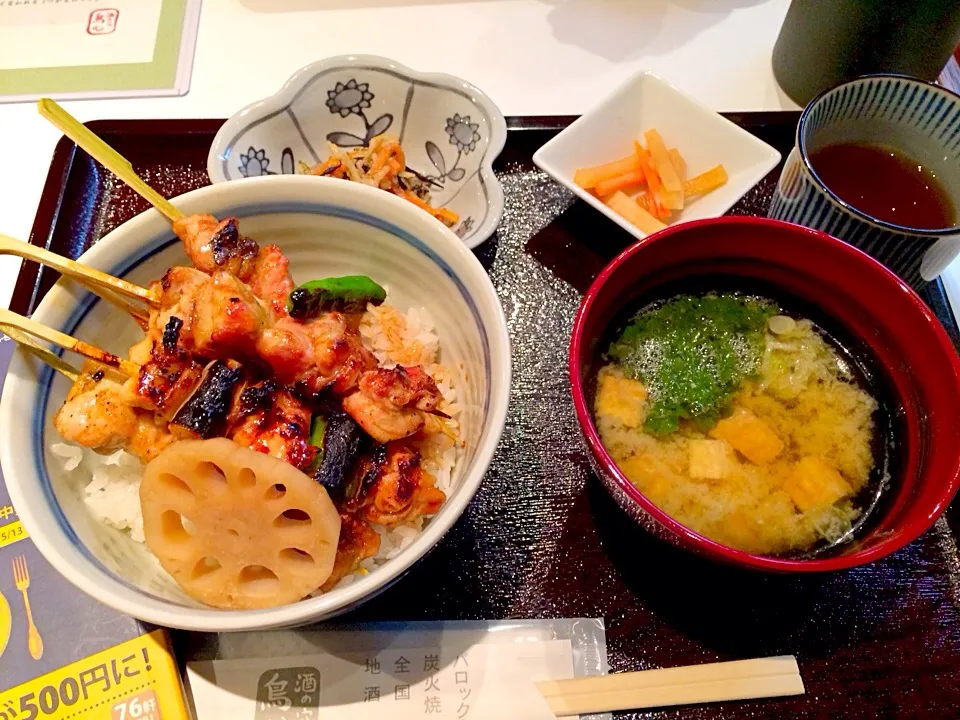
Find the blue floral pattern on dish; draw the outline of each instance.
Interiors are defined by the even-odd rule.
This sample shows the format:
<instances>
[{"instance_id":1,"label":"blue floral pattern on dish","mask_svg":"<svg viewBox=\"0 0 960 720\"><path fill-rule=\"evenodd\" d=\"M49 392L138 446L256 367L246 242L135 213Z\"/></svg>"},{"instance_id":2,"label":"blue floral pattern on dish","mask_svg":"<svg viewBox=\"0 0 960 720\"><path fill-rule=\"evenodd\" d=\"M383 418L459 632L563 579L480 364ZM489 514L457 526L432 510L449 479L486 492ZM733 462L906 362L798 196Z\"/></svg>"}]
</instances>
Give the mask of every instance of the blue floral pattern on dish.
<instances>
[{"instance_id":1,"label":"blue floral pattern on dish","mask_svg":"<svg viewBox=\"0 0 960 720\"><path fill-rule=\"evenodd\" d=\"M339 114L343 119L356 114L364 122L364 133L363 138L349 131L336 131L328 133L327 140L341 147L358 147L366 145L375 137L387 131L393 123L393 114L384 113L371 122L368 118L366 112L375 96L369 89L369 82L358 82L354 77L345 83L337 82L333 88L327 91L328 98L326 104L332 114Z\"/></svg>"},{"instance_id":2,"label":"blue floral pattern on dish","mask_svg":"<svg viewBox=\"0 0 960 720\"><path fill-rule=\"evenodd\" d=\"M458 114L454 114L455 117L446 119L446 131L449 136L449 142L457 147L459 152L468 154L476 149L476 143L481 140L481 134L478 132L479 124L470 122L471 118L467 115L462 117Z\"/></svg>"},{"instance_id":3,"label":"blue floral pattern on dish","mask_svg":"<svg viewBox=\"0 0 960 720\"><path fill-rule=\"evenodd\" d=\"M454 232L458 237L462 239L470 233L474 225L474 221L472 217L466 217L461 222L454 230Z\"/></svg>"},{"instance_id":4,"label":"blue floral pattern on dish","mask_svg":"<svg viewBox=\"0 0 960 720\"><path fill-rule=\"evenodd\" d=\"M426 141L425 148L428 156L439 174L426 177L443 188L445 179L457 182L465 178L466 172L464 168L459 167L460 160L475 150L478 142L482 139L479 131L479 123L470 123L471 119L469 115L462 116L456 112L453 117L446 119L445 131L449 137L449 143L457 147L457 155L452 167L448 170L446 166L446 161L440 148L433 141Z\"/></svg>"},{"instance_id":5,"label":"blue floral pattern on dish","mask_svg":"<svg viewBox=\"0 0 960 720\"><path fill-rule=\"evenodd\" d=\"M265 148L258 150L251 146L245 154L241 154L238 169L244 177L253 177L278 174L276 172L269 170L270 159L267 157ZM295 165L291 148L287 147L282 150L281 163L281 174L295 174Z\"/></svg>"},{"instance_id":6,"label":"blue floral pattern on dish","mask_svg":"<svg viewBox=\"0 0 960 720\"><path fill-rule=\"evenodd\" d=\"M328 91L328 99L326 103L332 113L338 113L343 117L347 117L350 113L362 114L364 109L371 107L370 101L374 99L374 95L369 90L369 83L358 83L355 79L351 79L346 83L336 83L335 87Z\"/></svg>"},{"instance_id":7,"label":"blue floral pattern on dish","mask_svg":"<svg viewBox=\"0 0 960 720\"><path fill-rule=\"evenodd\" d=\"M265 149L256 149L251 146L246 153L240 155L239 170L244 177L252 177L276 174L268 169L270 161L266 156Z\"/></svg>"},{"instance_id":8,"label":"blue floral pattern on dish","mask_svg":"<svg viewBox=\"0 0 960 720\"><path fill-rule=\"evenodd\" d=\"M363 137L346 130L337 130L327 134L327 140L340 147L348 148L366 146L373 138L385 133L393 124L393 114L385 113L370 122L366 113L375 97L368 82L360 82L354 77L345 82L337 82L327 93L326 104L332 114L338 114L345 119L355 114L364 124ZM456 158L448 169L447 162L439 146L431 140L425 142L426 153L437 174L418 173L438 187L444 188L446 181L459 182L466 178L466 170L459 166L462 158L475 150L482 137L479 131L479 123L473 123L470 116L454 113L453 117L446 118L445 130L450 144L457 148Z\"/></svg>"}]
</instances>

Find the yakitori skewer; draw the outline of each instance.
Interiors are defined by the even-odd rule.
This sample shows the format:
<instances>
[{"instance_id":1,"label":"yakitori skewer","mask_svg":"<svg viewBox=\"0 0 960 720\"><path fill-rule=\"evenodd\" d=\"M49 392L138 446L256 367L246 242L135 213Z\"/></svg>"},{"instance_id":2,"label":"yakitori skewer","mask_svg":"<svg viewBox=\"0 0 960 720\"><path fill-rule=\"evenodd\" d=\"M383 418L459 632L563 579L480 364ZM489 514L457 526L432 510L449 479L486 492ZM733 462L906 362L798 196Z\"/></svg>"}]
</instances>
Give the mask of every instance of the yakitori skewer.
<instances>
[{"instance_id":1,"label":"yakitori skewer","mask_svg":"<svg viewBox=\"0 0 960 720\"><path fill-rule=\"evenodd\" d=\"M41 115L48 120L85 151L129 186L172 222L184 215L179 210L137 175L133 169L132 164L50 98L43 98L38 101L38 109Z\"/></svg>"},{"instance_id":2,"label":"yakitori skewer","mask_svg":"<svg viewBox=\"0 0 960 720\"><path fill-rule=\"evenodd\" d=\"M50 366L55 370L74 382L79 378L80 372L53 352L36 342L27 334L9 325L0 324L0 332L6 335L12 340L16 342L25 350Z\"/></svg>"},{"instance_id":3,"label":"yakitori skewer","mask_svg":"<svg viewBox=\"0 0 960 720\"><path fill-rule=\"evenodd\" d=\"M15 329L55 344L66 349L84 356L101 364L118 370L125 375L136 378L139 374L140 366L132 361L124 359L90 344L6 309L0 308L0 326L9 326Z\"/></svg>"},{"instance_id":4,"label":"yakitori skewer","mask_svg":"<svg viewBox=\"0 0 960 720\"><path fill-rule=\"evenodd\" d=\"M40 263L76 280L95 293L128 312L144 327L148 319L148 311L134 302L141 302L150 307L158 307L158 302L147 289L64 257L43 248L0 234L0 254L13 255Z\"/></svg>"}]
</instances>

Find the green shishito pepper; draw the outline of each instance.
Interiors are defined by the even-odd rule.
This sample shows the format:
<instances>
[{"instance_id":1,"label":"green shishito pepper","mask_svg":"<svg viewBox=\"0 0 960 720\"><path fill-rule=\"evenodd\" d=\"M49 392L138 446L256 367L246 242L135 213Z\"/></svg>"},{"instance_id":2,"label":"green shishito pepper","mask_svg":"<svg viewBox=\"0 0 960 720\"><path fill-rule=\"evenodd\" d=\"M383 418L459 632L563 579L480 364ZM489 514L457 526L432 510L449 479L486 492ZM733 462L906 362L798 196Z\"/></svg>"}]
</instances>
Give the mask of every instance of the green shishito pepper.
<instances>
[{"instance_id":1,"label":"green shishito pepper","mask_svg":"<svg viewBox=\"0 0 960 720\"><path fill-rule=\"evenodd\" d=\"M325 417L321 414L315 414L312 420L309 441L310 444L318 449L317 453L309 468L308 473L312 476L321 465L324 459L325 447L324 439L328 423Z\"/></svg>"},{"instance_id":2,"label":"green shishito pepper","mask_svg":"<svg viewBox=\"0 0 960 720\"><path fill-rule=\"evenodd\" d=\"M289 296L287 306L289 314L296 319L310 319L325 311L362 312L369 302L377 306L383 303L386 297L386 290L367 276L357 275L323 279L307 282L294 289Z\"/></svg>"}]
</instances>

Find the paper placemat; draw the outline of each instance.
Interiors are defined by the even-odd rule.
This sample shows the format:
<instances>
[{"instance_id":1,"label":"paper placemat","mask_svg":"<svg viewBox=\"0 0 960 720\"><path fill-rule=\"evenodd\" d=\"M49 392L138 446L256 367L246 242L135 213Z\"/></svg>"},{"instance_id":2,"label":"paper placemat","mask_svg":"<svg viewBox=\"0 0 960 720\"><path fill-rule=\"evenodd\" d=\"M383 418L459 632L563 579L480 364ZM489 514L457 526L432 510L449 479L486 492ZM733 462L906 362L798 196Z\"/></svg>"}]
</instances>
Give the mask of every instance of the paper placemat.
<instances>
[{"instance_id":1,"label":"paper placemat","mask_svg":"<svg viewBox=\"0 0 960 720\"><path fill-rule=\"evenodd\" d=\"M0 102L20 102L50 96L58 100L174 95L184 95L189 88L201 0L4 0L0 0L0 35L5 39L0 45Z\"/></svg>"},{"instance_id":2,"label":"paper placemat","mask_svg":"<svg viewBox=\"0 0 960 720\"><path fill-rule=\"evenodd\" d=\"M188 664L187 673L198 720L231 720L242 717L258 720L334 720L345 717L360 720L377 720L386 716L395 720L426 717L480 720L553 720L554 715L534 685L537 681L574 677L570 639L508 644L479 643L468 646L393 647L379 651L351 652L337 655L328 653L244 660L226 660Z\"/></svg>"}]
</instances>

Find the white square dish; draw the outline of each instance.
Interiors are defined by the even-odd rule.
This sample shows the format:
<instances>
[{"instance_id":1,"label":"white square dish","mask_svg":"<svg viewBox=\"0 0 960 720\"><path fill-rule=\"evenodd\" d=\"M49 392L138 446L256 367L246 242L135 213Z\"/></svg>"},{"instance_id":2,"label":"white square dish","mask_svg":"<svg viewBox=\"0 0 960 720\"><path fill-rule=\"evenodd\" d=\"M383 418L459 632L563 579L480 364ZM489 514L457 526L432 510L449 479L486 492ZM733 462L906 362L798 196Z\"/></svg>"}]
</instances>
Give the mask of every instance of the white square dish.
<instances>
[{"instance_id":1,"label":"white square dish","mask_svg":"<svg viewBox=\"0 0 960 720\"><path fill-rule=\"evenodd\" d=\"M669 148L677 148L686 160L688 177L702 173L719 164L723 164L728 174L728 183L709 193L689 200L682 211L675 214L668 224L721 216L780 162L781 156L778 151L714 111L681 92L652 72L641 72L632 77L611 95L564 130L538 150L533 157L535 164L556 180L636 237L645 238L646 234L607 206L593 194L572 182L577 169L615 160L629 154L636 138L642 141L644 131L656 128Z\"/></svg>"}]
</instances>

